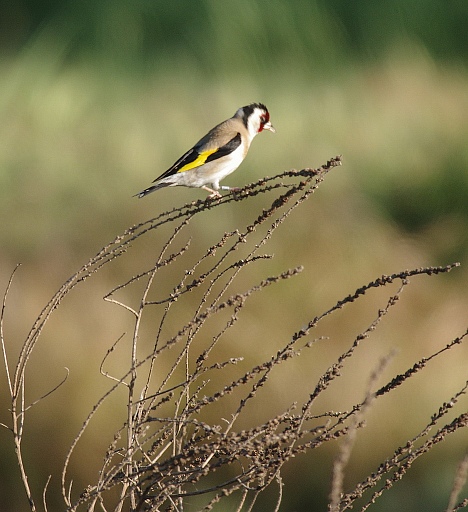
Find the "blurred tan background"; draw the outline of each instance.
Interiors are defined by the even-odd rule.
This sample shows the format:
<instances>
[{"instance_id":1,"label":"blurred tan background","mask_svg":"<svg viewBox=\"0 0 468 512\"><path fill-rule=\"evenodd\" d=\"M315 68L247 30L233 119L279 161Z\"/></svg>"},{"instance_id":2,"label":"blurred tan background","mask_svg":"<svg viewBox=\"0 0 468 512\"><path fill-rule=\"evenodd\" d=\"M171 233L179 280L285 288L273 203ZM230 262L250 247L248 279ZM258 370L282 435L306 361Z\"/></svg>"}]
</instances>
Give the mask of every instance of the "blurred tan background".
<instances>
[{"instance_id":1,"label":"blurred tan background","mask_svg":"<svg viewBox=\"0 0 468 512\"><path fill-rule=\"evenodd\" d=\"M294 213L287 228L278 230L267 251L276 254L261 276L303 264L305 273L255 300L235 340L243 356L267 358L288 340L293 332L340 299L378 276L414 267L462 262L450 275L415 278L398 307L350 369L324 408L346 408L362 398L370 370L393 348L399 351L384 375L389 379L466 331L468 315L468 4L466 0L373 2L249 0L182 2L111 1L79 2L49 0L3 3L0 9L0 287L3 291L16 264L21 263L9 298L4 333L12 362L37 314L60 285L105 244L127 228L206 193L177 187L141 200L130 197L148 185L211 127L234 114L236 108L255 101L267 104L277 133L257 137L245 162L225 183L235 187L290 168L315 167L342 153L344 166L331 172L314 197ZM48 326L31 364L31 399L37 398L63 377L65 366L72 370L66 386L32 412L28 423L27 462L34 489L42 488L48 475L62 465L65 452L90 407L107 385L98 374L100 361L108 347L127 328L120 312L102 300L102 296L129 274L124 262L74 292ZM359 438L348 472L349 488L427 424L431 415L466 382L468 349L461 345L371 412L366 433ZM371 510L440 511L446 506L455 468L468 444L468 435L461 431L423 460ZM318 377L369 323L390 294L380 292L345 311L323 333L331 338L279 384L269 405L273 411L285 388L309 393ZM287 473L283 510L325 510L334 447L306 456ZM27 510L7 430L0 433L0 492L9 511ZM234 229L242 211L234 205L226 210L226 227L217 213L193 225L195 243L205 247L219 231ZM85 484L90 460L75 461L76 485ZM275 338L263 343L257 318L266 318ZM9 422L4 390L0 422ZM51 482L51 511L59 488L57 480ZM2 389L7 384L2 370Z\"/></svg>"}]
</instances>

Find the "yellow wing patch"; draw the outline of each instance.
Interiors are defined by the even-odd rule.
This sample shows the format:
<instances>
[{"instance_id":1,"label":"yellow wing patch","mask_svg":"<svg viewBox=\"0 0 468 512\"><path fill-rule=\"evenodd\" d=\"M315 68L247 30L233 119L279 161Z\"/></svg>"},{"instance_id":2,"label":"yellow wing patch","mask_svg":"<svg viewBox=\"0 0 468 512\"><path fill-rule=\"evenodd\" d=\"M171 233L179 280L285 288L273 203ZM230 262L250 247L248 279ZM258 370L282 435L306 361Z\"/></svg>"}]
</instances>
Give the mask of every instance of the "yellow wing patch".
<instances>
[{"instance_id":1,"label":"yellow wing patch","mask_svg":"<svg viewBox=\"0 0 468 512\"><path fill-rule=\"evenodd\" d=\"M187 171L195 168L200 166L204 164L209 156L214 153L219 149L216 148L214 149L205 151L200 154L196 159L180 168L177 172L179 172L178 173Z\"/></svg>"}]
</instances>

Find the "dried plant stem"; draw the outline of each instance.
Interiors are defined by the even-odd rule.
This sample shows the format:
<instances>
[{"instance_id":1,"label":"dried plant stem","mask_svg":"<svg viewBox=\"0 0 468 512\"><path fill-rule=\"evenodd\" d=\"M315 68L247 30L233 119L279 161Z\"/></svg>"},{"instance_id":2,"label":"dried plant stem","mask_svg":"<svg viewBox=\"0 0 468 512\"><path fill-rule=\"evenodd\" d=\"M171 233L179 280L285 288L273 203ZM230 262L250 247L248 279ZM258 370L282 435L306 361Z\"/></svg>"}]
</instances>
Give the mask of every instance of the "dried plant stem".
<instances>
[{"instance_id":1,"label":"dried plant stem","mask_svg":"<svg viewBox=\"0 0 468 512\"><path fill-rule=\"evenodd\" d=\"M446 512L451 512L458 509L457 504L458 498L461 491L467 480L468 474L468 451L460 462L457 469L452 490L449 499L448 508L447 506Z\"/></svg>"},{"instance_id":2,"label":"dried plant stem","mask_svg":"<svg viewBox=\"0 0 468 512\"><path fill-rule=\"evenodd\" d=\"M274 256L261 253L281 225L287 224L290 214L314 194L330 170L342 164L339 156L317 169L291 170L246 186L243 190L214 201L197 201L172 209L130 228L107 245L66 281L39 314L22 346L13 374L4 331L7 297L14 275L7 284L0 319L0 339L10 398L11 424L1 424L13 434L15 451L30 510L36 510L22 454L23 431L28 411L64 384L68 377L37 399L25 404L26 377L32 352L36 350L45 325L70 291L119 257L130 257L142 248L136 243L156 232L155 256L134 274L113 285L103 298L132 322L128 331L116 336L102 358L99 370L109 383L84 420L66 454L61 477L61 496L69 512L83 509L113 511L183 510L193 500L200 500L200 510L210 511L229 498L236 500L238 512L262 509L262 492L275 493L274 511L278 511L288 487L283 488L282 469L300 455L331 441L342 440L334 466L329 506L330 512L342 512L364 501L364 511L406 474L414 461L452 434L468 425L468 414L453 411L467 390L468 382L433 414L425 427L398 449L373 473L345 494L344 480L357 434L372 406L421 371L427 371L430 363L468 340L468 330L375 390L392 356L386 356L371 374L363 397L340 411L316 411L318 400L341 382L340 376L368 344L384 318L393 313L405 289L415 277L448 273L459 264L411 269L379 277L336 302L332 307L308 320L286 340L274 339L280 346L264 360L254 362L233 350L236 326L254 296L267 296L267 289L299 275L304 269L300 266L261 276L260 271ZM299 401L295 395L273 416L250 421L248 407L262 411L262 400L282 367L313 350L318 342L327 343L327 336L312 335L319 324L345 307L350 308L365 295L394 284L400 284L396 292L388 293L384 307L376 308L373 321L348 339L348 346L322 374L305 383L306 398ZM120 402L126 420L105 419L114 427L112 440L102 441L103 461L97 476L83 489L72 489L71 459L80 455L80 442L103 407L123 387L126 399ZM231 232L220 232L209 247L199 247L192 237L195 219L227 204L251 201L259 195L270 202ZM456 504L467 476L467 456L458 468L447 511L458 510L466 500ZM120 352L125 353L123 371L111 371L113 358L122 363ZM43 508L47 510L46 495L51 493L48 479L42 496ZM263 319L265 336L276 336L267 329L268 319ZM162 226L170 230L168 235L160 236ZM247 284L239 286L241 274ZM171 280L167 291L167 274Z\"/></svg>"}]
</instances>

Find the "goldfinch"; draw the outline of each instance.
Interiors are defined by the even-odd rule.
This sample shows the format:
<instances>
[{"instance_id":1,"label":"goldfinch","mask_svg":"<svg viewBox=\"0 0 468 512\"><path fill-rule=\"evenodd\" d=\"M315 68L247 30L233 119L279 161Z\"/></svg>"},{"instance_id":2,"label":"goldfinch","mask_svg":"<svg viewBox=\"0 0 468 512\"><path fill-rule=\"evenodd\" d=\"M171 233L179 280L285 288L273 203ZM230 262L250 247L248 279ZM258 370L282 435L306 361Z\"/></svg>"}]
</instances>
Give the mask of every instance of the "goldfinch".
<instances>
[{"instance_id":1,"label":"goldfinch","mask_svg":"<svg viewBox=\"0 0 468 512\"><path fill-rule=\"evenodd\" d=\"M222 197L218 190L236 190L227 186L220 186L219 182L237 169L246 156L253 138L263 130L275 131L270 121L270 115L266 106L260 103L252 103L237 110L233 117L219 124L212 129L166 171L153 181L153 185L135 195L141 198L154 191L167 186L183 186L201 188L209 192L208 198Z\"/></svg>"}]
</instances>

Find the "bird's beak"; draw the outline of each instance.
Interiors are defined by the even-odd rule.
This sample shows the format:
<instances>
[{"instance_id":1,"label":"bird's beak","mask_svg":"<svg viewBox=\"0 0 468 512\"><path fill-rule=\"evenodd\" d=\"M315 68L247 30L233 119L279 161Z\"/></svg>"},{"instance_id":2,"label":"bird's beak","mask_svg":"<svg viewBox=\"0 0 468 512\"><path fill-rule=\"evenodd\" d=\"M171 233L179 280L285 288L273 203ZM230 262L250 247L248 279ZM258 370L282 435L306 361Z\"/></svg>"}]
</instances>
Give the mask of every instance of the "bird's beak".
<instances>
[{"instance_id":1,"label":"bird's beak","mask_svg":"<svg viewBox=\"0 0 468 512\"><path fill-rule=\"evenodd\" d=\"M277 132L269 120L268 122L263 125L263 129L265 129L271 131L273 133Z\"/></svg>"}]
</instances>

